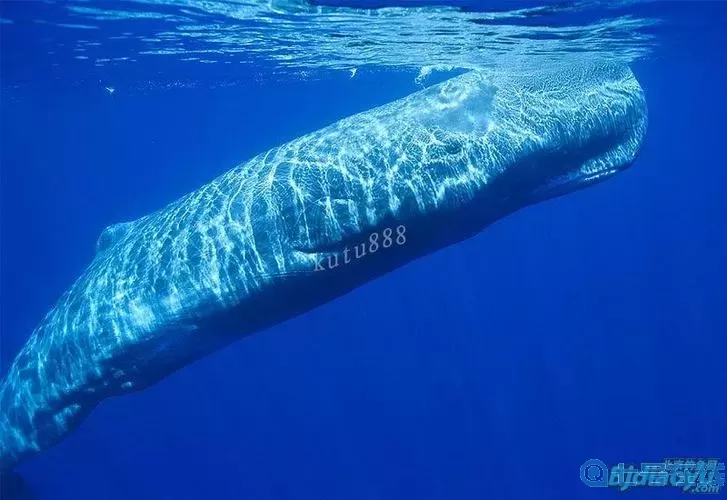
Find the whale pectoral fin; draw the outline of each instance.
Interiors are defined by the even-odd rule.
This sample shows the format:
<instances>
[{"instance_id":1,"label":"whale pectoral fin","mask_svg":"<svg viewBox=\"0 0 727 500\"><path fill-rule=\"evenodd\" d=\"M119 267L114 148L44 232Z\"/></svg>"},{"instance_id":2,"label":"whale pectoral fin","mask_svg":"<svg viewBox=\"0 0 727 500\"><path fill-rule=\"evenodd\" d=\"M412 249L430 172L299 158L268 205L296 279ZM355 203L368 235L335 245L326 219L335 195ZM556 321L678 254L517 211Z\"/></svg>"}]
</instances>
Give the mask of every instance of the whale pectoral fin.
<instances>
[{"instance_id":1,"label":"whale pectoral fin","mask_svg":"<svg viewBox=\"0 0 727 500\"><path fill-rule=\"evenodd\" d=\"M96 245L96 252L99 253L107 249L123 238L130 230L133 222L112 224L104 229L98 239Z\"/></svg>"},{"instance_id":2,"label":"whale pectoral fin","mask_svg":"<svg viewBox=\"0 0 727 500\"><path fill-rule=\"evenodd\" d=\"M112 384L111 393L118 394L132 392L144 389L156 383L168 374L213 351L226 341L226 337L215 334L199 335L193 340L184 338L195 335L200 331L197 326L180 322L159 328L154 335L146 339L141 338L131 345L127 346L112 359L99 361L102 371L111 374Z\"/></svg>"}]
</instances>

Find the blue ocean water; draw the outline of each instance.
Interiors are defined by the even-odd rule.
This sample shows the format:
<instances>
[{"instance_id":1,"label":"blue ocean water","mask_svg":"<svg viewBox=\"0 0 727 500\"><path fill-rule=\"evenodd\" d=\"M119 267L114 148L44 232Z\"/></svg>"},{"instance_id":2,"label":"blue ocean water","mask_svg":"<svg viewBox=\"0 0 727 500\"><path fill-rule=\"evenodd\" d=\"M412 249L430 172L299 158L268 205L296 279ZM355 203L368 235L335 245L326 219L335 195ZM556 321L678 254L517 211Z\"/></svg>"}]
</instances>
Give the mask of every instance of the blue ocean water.
<instances>
[{"instance_id":1,"label":"blue ocean water","mask_svg":"<svg viewBox=\"0 0 727 500\"><path fill-rule=\"evenodd\" d=\"M104 401L68 439L17 468L27 487L40 499L459 499L604 498L621 494L588 487L579 479L579 466L593 457L610 464L656 462L668 457L726 457L727 433L725 338L727 327L727 175L723 153L727 101L724 95L727 4L722 2L491 2L363 1L169 2L1 2L2 313L0 320L2 374L47 311L92 258L96 239L105 226L148 214L258 153L350 115L399 98L464 69L498 70L559 63L563 57L599 57L629 61L646 93L650 116L647 140L634 166L604 183L524 209L492 225L475 238L427 256L304 315L240 341L173 374L147 390ZM645 489L626 493L638 498L677 498L677 489Z\"/></svg>"}]
</instances>

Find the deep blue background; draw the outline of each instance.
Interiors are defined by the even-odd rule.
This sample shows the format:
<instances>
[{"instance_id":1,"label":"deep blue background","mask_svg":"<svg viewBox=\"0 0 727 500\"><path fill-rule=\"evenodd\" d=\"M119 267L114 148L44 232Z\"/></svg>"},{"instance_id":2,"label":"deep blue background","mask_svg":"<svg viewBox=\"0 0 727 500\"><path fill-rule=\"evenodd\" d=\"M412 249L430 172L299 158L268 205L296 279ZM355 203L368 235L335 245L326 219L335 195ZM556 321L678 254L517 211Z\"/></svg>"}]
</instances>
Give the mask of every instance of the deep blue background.
<instances>
[{"instance_id":1,"label":"deep blue background","mask_svg":"<svg viewBox=\"0 0 727 500\"><path fill-rule=\"evenodd\" d=\"M474 239L415 262L317 310L245 340L188 367L146 391L103 403L74 435L19 470L43 499L338 499L615 498L619 493L588 488L579 480L578 467L590 457L610 463L656 461L668 456L727 456L726 344L727 320L727 172L725 166L724 33L704 28L725 12L711 5L674 28L652 59L634 65L650 104L648 141L634 167L604 184L523 210L495 224ZM89 262L97 236L106 225L139 217L166 204L256 153L340 118L415 91L414 74L362 71L352 80L345 74L325 75L321 80L256 83L244 72L235 86L140 90L134 83L161 62L157 59L132 66L127 80L102 68L89 71L81 81L52 80L2 86L2 360L5 367L47 310ZM636 498L678 498L677 491L630 492ZM22 37L6 39L3 51L22 53ZM32 74L20 57L12 58L14 75ZM228 77L205 67L203 80ZM187 64L185 72L203 71Z\"/></svg>"}]
</instances>

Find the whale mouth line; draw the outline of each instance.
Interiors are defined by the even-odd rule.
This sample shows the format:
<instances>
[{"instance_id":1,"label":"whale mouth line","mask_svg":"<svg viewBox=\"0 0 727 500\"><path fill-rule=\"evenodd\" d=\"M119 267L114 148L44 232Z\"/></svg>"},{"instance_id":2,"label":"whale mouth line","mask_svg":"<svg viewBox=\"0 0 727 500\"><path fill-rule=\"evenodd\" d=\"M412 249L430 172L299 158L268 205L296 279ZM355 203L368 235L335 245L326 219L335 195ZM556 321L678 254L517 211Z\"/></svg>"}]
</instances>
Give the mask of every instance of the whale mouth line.
<instances>
[{"instance_id":1,"label":"whale mouth line","mask_svg":"<svg viewBox=\"0 0 727 500\"><path fill-rule=\"evenodd\" d=\"M578 175L554 181L534 192L528 201L531 203L535 203L549 199L559 197L571 193L599 183L612 177L625 169L619 166L580 176Z\"/></svg>"},{"instance_id":2,"label":"whale mouth line","mask_svg":"<svg viewBox=\"0 0 727 500\"><path fill-rule=\"evenodd\" d=\"M604 170L595 172L582 176L575 176L569 179L564 180L560 182L555 182L551 187L555 190L567 189L574 190L593 185L611 177L623 170L621 167L614 167Z\"/></svg>"}]
</instances>

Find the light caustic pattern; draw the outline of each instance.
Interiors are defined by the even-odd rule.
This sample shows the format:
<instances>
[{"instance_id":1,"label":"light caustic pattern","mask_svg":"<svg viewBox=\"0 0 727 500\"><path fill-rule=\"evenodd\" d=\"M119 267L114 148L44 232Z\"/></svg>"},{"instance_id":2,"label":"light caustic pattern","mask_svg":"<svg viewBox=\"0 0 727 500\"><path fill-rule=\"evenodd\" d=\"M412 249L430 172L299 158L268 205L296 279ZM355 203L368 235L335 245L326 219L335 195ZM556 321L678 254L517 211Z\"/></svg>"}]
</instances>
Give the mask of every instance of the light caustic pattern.
<instances>
[{"instance_id":1,"label":"light caustic pattern","mask_svg":"<svg viewBox=\"0 0 727 500\"><path fill-rule=\"evenodd\" d=\"M97 253L89 267L36 328L0 386L0 465L9 466L53 444L67 434L105 397L145 387L174 370L221 347L216 325L235 339L302 312L294 300L276 300L283 286L295 282L292 297L306 298L307 309L334 297L321 295L309 275L322 255L340 248L342 242L399 224L404 225L444 213L473 217L479 203L493 197L511 197L530 204L529 195L542 197L573 189L622 169L633 161L646 130L646 109L642 90L627 66L595 65L554 72L522 75L470 72L391 103L345 119L258 156L159 211L135 221L109 227L99 238ZM276 310L268 322L250 320L262 310ZM353 285L373 279L385 271L374 268ZM453 226L431 227L432 234L458 231ZM245 312L232 322L220 320L233 310ZM495 213L478 222L483 226L506 213ZM398 252L416 252L415 245L406 244ZM467 238L467 234L450 234L452 240ZM265 308L258 307L260 297L266 297ZM517 178L511 186L503 181Z\"/></svg>"}]
</instances>

